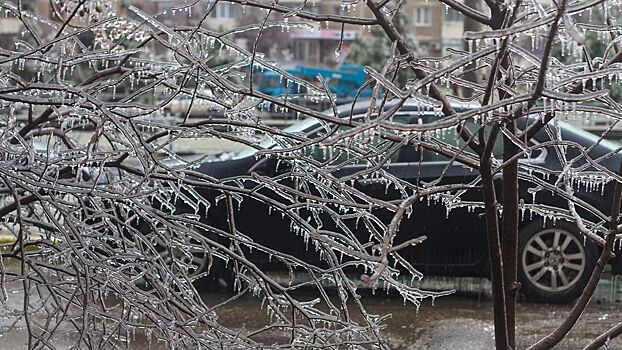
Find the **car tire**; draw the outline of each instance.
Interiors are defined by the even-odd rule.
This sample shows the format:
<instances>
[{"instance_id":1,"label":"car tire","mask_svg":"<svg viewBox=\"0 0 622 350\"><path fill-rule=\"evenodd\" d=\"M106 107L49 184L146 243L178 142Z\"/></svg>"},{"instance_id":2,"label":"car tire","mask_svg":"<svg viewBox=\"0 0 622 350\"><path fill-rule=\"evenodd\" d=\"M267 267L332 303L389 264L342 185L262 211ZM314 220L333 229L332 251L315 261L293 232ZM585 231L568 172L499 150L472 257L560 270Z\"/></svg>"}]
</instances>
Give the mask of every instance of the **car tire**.
<instances>
[{"instance_id":1,"label":"car tire","mask_svg":"<svg viewBox=\"0 0 622 350\"><path fill-rule=\"evenodd\" d=\"M175 255L175 258L189 263L195 268L188 271L187 275L190 279L194 279L193 284L198 290L207 291L217 290L227 285L225 263L219 258L215 256L211 256L211 267L209 261L210 257L208 252L201 250L192 251L190 255L168 245L155 241L155 250L159 253L165 264L170 264L172 259L171 254ZM217 235L208 232L202 231L202 234L214 241L218 241Z\"/></svg>"},{"instance_id":2,"label":"car tire","mask_svg":"<svg viewBox=\"0 0 622 350\"><path fill-rule=\"evenodd\" d=\"M567 221L559 220L554 223L548 219L545 225L541 219L530 223L520 230L518 242L518 279L521 283L521 289L532 301L550 303L567 303L578 298L587 284L598 258L599 250L593 243L586 241L575 225Z\"/></svg>"}]
</instances>

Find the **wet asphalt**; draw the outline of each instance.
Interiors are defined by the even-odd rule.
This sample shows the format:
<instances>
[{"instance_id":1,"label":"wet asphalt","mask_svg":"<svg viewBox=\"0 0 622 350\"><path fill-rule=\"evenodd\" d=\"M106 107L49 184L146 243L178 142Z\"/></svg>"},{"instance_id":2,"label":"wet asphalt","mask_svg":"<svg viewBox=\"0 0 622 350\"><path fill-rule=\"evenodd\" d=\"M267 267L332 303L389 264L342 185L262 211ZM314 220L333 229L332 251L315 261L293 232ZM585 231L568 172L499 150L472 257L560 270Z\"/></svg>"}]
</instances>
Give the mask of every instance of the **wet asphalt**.
<instances>
[{"instance_id":1,"label":"wet asphalt","mask_svg":"<svg viewBox=\"0 0 622 350\"><path fill-rule=\"evenodd\" d=\"M454 295L436 298L434 304L429 300L424 301L418 310L414 305L405 304L398 295L364 295L363 300L371 314L392 314L386 322L385 334L392 349L494 349L492 302L486 290L477 293L469 292L459 292ZM580 349L603 332L622 321L622 277L615 286L610 279L603 281L592 301L578 323L564 340L554 349ZM517 348L524 349L556 328L570 311L572 304L562 305L537 304L522 299L517 306ZM235 328L256 328L264 325L268 317L265 309L261 309L261 299L250 296L244 296L222 309L219 318L222 325ZM0 317L0 349L27 349L27 335L25 326L18 324L9 331L11 324L8 319ZM148 342L144 336L137 333L135 339L130 344L130 349L169 349L164 343ZM9 289L9 303L2 309L18 309L24 296L18 285ZM212 293L202 293L202 297L208 306L215 305L232 296L226 292ZM58 349L69 349L75 340L63 332L50 341ZM609 345L608 349L622 349L622 339L615 339ZM272 343L272 339L255 339L268 344ZM311 295L300 294L301 299L314 297Z\"/></svg>"},{"instance_id":2,"label":"wet asphalt","mask_svg":"<svg viewBox=\"0 0 622 350\"><path fill-rule=\"evenodd\" d=\"M419 309L412 305L404 304L402 299L397 296L365 296L364 300L370 313L375 314L392 314L391 318L387 320L385 333L392 349L494 349L494 336L492 304L488 293L458 293L454 295L437 298L432 305L431 299L423 302ZM580 349L603 332L622 321L622 291L611 294L611 285L604 283L579 321L563 342L554 349ZM572 304L561 305L539 304L523 300L517 304L517 348L524 349L552 331L561 323L572 308ZM243 298L238 304L230 306L220 317L221 322L226 325L250 327L257 326L264 318L265 312L258 308L253 298ZM209 303L216 302L222 298L222 294L205 294L204 298ZM622 338L611 341L608 349L622 349ZM617 282L622 289L622 281Z\"/></svg>"}]
</instances>

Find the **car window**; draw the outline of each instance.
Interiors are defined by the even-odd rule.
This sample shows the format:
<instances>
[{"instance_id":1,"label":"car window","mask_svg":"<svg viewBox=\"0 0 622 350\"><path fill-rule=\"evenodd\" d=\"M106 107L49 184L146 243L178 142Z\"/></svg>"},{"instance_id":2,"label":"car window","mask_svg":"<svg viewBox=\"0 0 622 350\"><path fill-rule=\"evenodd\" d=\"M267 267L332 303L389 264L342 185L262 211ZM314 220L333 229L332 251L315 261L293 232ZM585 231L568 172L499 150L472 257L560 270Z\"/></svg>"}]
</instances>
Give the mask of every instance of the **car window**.
<instances>
[{"instance_id":1,"label":"car window","mask_svg":"<svg viewBox=\"0 0 622 350\"><path fill-rule=\"evenodd\" d=\"M259 144L257 147L246 146L239 151L234 155L234 159L238 159L247 157L251 156L256 153L258 148L261 149L268 149L278 147L275 141L268 137L265 137ZM306 132L310 130L315 126L320 124L316 118L306 118L304 120L286 127L283 131L289 133L293 133Z\"/></svg>"},{"instance_id":2,"label":"car window","mask_svg":"<svg viewBox=\"0 0 622 350\"><path fill-rule=\"evenodd\" d=\"M326 162L330 160L330 164L335 165L343 163L351 157L338 147L315 147L306 150L306 155L309 156L315 160L321 162ZM394 122L406 124L411 120L411 114L399 114L394 115L392 119ZM398 152L394 152L389 158L391 162L395 162L402 161L399 156L403 156L401 148ZM386 141L379 137L374 135L371 140L371 144L378 147L381 143ZM326 132L325 128L320 128L309 135L312 138L320 137L320 132ZM337 132L343 132L349 130L350 126L341 126ZM353 119L361 118L363 115L355 115Z\"/></svg>"},{"instance_id":3,"label":"car window","mask_svg":"<svg viewBox=\"0 0 622 350\"><path fill-rule=\"evenodd\" d=\"M305 151L306 155L311 157L315 160L323 162L333 159L331 164L335 165L343 162L348 159L348 155L341 151L335 148L321 147L314 146L309 148ZM291 132L301 132L308 133L312 137L320 137L319 133L326 132L326 127L321 127L317 119L313 118L308 118L284 129L284 131ZM422 152L412 145L408 145L401 148L390 156L391 163L398 163L419 162L421 157ZM464 141L458 137L455 132L447 132L435 138L454 147L460 148L464 146ZM394 116L393 120L400 123L416 123L422 116L420 113L399 113ZM432 151L423 149L423 162L442 161L449 161L447 157ZM498 136L493 149L493 155L497 158L501 158L503 153L503 144L502 137ZM246 147L236 154L234 158L241 158L253 155L258 150L253 147ZM260 148L267 149L276 147L276 143L272 140L266 137L259 145ZM542 148L538 148L532 152L531 159L539 159L546 156L546 149ZM467 123L467 128L472 132L478 131L479 125L471 121ZM383 141L379 138L375 137L372 139L372 143L375 147ZM339 131L342 132L350 128L346 126L342 126ZM537 143L535 140L530 140L530 147ZM363 115L356 115L352 118L359 118Z\"/></svg>"},{"instance_id":4,"label":"car window","mask_svg":"<svg viewBox=\"0 0 622 350\"><path fill-rule=\"evenodd\" d=\"M434 138L460 150L466 143L457 134L456 132L447 132ZM445 156L435 152L425 149L423 152L423 157L422 161L426 162L443 161L448 161L449 159ZM503 138L501 134L499 134L496 139L492 151L493 157L500 159L503 157ZM467 128L472 134L479 130L480 125L472 121L466 123ZM532 152L531 157L533 159L538 159L545 154L545 149L539 148ZM411 150L412 158L406 161L419 161L420 154L414 153ZM486 133L486 137L488 137L491 127L487 126L485 129ZM534 145L536 141L529 141L531 147ZM465 148L465 152L472 152L469 148ZM414 150L414 146L410 146Z\"/></svg>"},{"instance_id":5,"label":"car window","mask_svg":"<svg viewBox=\"0 0 622 350\"><path fill-rule=\"evenodd\" d=\"M464 147L465 143L457 134L457 132L447 132L440 135L440 137L435 137L435 139L445 143L458 149ZM423 152L423 161L448 161L449 159L445 156L426 149ZM502 156L503 152L503 138L499 134L495 141L492 151L494 157ZM479 130L480 125L472 121L468 121L465 126L472 134ZM487 138L490 131L490 127L485 128ZM470 149L466 149L467 153Z\"/></svg>"},{"instance_id":6,"label":"car window","mask_svg":"<svg viewBox=\"0 0 622 350\"><path fill-rule=\"evenodd\" d=\"M407 145L402 147L399 151L395 160L395 162L401 163L406 162L418 162L420 159L421 155L421 151L414 146L412 145Z\"/></svg>"}]
</instances>

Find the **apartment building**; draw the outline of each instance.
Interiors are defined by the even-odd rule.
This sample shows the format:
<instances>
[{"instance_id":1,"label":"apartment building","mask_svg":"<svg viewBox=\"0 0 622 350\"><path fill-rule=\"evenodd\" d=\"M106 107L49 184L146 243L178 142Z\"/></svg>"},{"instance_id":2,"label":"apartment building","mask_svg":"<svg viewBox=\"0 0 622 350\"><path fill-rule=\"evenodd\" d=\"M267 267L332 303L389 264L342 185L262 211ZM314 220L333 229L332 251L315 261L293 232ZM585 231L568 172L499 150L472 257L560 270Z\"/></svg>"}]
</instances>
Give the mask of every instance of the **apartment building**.
<instances>
[{"instance_id":1,"label":"apartment building","mask_svg":"<svg viewBox=\"0 0 622 350\"><path fill-rule=\"evenodd\" d=\"M301 64L315 66L336 66L339 58L346 55L351 44L360 33L360 28L346 25L342 33L340 25L333 23L320 23L308 21L303 21L313 27L313 30L299 28L295 24L302 21L294 17L287 20L292 22L291 27L273 28L264 31L259 45L270 58L288 62L292 65ZM225 30L242 25L261 22L266 15L265 11L220 1L212 11L207 25L212 29L219 30ZM362 6L349 7L343 6L339 0L318 0L313 3L309 2L305 5L305 10L317 13L330 14L359 15L362 10ZM256 38L256 33L238 35L237 44L248 47L253 44ZM280 0L279 5L294 8L304 3L302 0ZM271 16L270 21L283 21L282 15L276 13ZM335 53L340 44L339 56Z\"/></svg>"},{"instance_id":2,"label":"apartment building","mask_svg":"<svg viewBox=\"0 0 622 350\"><path fill-rule=\"evenodd\" d=\"M462 49L463 45L462 35L464 31L464 17L458 12L437 1L419 0L408 1L408 3L404 10L409 18L409 26L411 38L416 44L422 55L433 56L439 56L446 55L446 48Z\"/></svg>"},{"instance_id":3,"label":"apartment building","mask_svg":"<svg viewBox=\"0 0 622 350\"><path fill-rule=\"evenodd\" d=\"M336 23L316 23L308 23L314 26L314 30L291 28L273 28L264 32L260 46L263 52L271 58L296 64L315 66L336 66L348 53L350 47L357 38L364 38L369 32L369 28L359 26L345 25L342 34L341 26ZM416 43L422 55L441 56L447 47L462 48L463 16L457 12L436 1L420 0L409 0L403 8L407 35ZM219 0L204 23L208 28L219 31L231 29L242 25L260 22L265 17L265 11ZM363 4L352 6L344 6L340 0L317 0L305 2L305 10L317 13L363 17L371 15ZM151 0L152 11L161 12L176 5L180 1L168 0ZM168 11L169 20L181 23L198 20L198 12L190 16L183 13L174 14ZM255 41L255 32L236 36L236 43L247 48ZM304 0L281 0L278 4L293 8L302 4ZM210 6L210 1L202 0L202 12ZM270 20L283 21L282 16L274 14ZM145 1L133 0L133 2L145 4ZM291 18L292 23L300 20L295 18Z\"/></svg>"},{"instance_id":4,"label":"apartment building","mask_svg":"<svg viewBox=\"0 0 622 350\"><path fill-rule=\"evenodd\" d=\"M369 35L369 28L346 25L342 34L341 25L334 23L309 23L315 30L292 28L274 28L264 31L259 49L272 59L288 62L292 65L301 64L312 66L336 66L348 53L350 47L355 40ZM416 43L421 55L438 56L445 54L445 48L462 48L463 16L439 2L426 0L410 0L405 3L403 11L406 35ZM196 24L214 1L200 0L194 12L172 10L185 2L180 0L115 0L115 6L121 12L131 4L151 14L158 14L158 19L166 24L187 25ZM219 0L203 23L207 28L217 31L228 30L243 25L260 22L265 17L266 11ZM350 16L371 16L364 5L344 6L340 0L316 0L305 2L305 10L325 14L338 14ZM13 18L0 17L0 40L12 40L21 30L19 22ZM49 0L26 0L22 2L41 15L51 16ZM242 47L249 49L256 39L256 31L232 35L232 40ZM279 4L293 8L304 3L303 0L280 0ZM283 21L282 15L273 14L270 20ZM292 23L300 20L291 18Z\"/></svg>"},{"instance_id":5,"label":"apartment building","mask_svg":"<svg viewBox=\"0 0 622 350\"><path fill-rule=\"evenodd\" d=\"M6 12L3 10L0 15L0 47L12 47L15 40L19 35L23 29L20 21L16 18L12 16L6 16ZM23 8L30 9L35 8L33 0L26 0L22 2Z\"/></svg>"}]
</instances>

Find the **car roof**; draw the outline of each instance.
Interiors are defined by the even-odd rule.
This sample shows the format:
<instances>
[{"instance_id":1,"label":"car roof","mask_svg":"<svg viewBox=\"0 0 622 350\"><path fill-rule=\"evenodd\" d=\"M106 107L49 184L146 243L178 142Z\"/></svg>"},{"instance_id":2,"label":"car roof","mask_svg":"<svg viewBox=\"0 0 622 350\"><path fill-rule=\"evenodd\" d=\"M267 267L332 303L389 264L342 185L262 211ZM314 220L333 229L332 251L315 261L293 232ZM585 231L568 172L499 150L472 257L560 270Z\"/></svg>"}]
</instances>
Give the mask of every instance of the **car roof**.
<instances>
[{"instance_id":1,"label":"car roof","mask_svg":"<svg viewBox=\"0 0 622 350\"><path fill-rule=\"evenodd\" d=\"M362 114L368 110L371 103L371 99L360 99L356 104L344 104L337 107L337 112L341 117L349 115L352 110L354 116ZM285 128L283 131L288 132L308 132L312 129L315 130L315 126L319 126L319 120L313 117L308 117ZM455 109L459 111L465 111L471 109L478 108L481 104L474 102L464 102L453 99L450 99L450 102ZM419 111L426 105L421 102L414 99L407 99L400 110L405 111ZM235 158L240 158L252 155L258 150L253 147L248 147L236 153ZM265 140L260 143L259 147L264 149L273 147L276 142L269 140ZM401 101L394 99L385 103L384 108L386 110L391 108ZM328 115L335 113L332 109L323 112ZM377 101L379 107L382 101Z\"/></svg>"},{"instance_id":2,"label":"car roof","mask_svg":"<svg viewBox=\"0 0 622 350\"><path fill-rule=\"evenodd\" d=\"M371 103L371 98L366 98L357 101L354 105L348 103L337 106L337 111L340 115L349 114L351 110L356 114L362 113L368 110ZM451 106L456 110L462 112L481 107L481 104L477 100L473 101L465 101L454 98L447 98ZM426 104L425 102L413 98L409 98L403 103L401 110L404 111L409 111L420 110L426 107L432 107L431 103ZM386 110L391 108L400 102L399 98L385 102L384 109ZM376 100L376 104L379 108L382 103L382 98ZM329 114L333 113L332 109L331 109L324 112Z\"/></svg>"},{"instance_id":3,"label":"car roof","mask_svg":"<svg viewBox=\"0 0 622 350\"><path fill-rule=\"evenodd\" d=\"M571 124L560 121L558 123L566 135L572 134L571 138L576 138L586 144L592 144L599 141L599 146L609 150L615 150L620 146L608 140L599 140L599 137L589 132ZM337 113L342 117L349 115L359 115L365 113L369 108L371 101L370 99L363 99L354 104L346 104L337 106ZM291 125L283 130L287 132L309 132L316 129L315 126L319 126L320 122L317 118L309 117ZM455 99L450 99L451 106L458 112L463 112L481 107L478 101L462 101ZM422 112L422 108L426 106L423 102L412 99L408 99L399 110L404 112L415 111ZM385 103L384 108L387 111L401 101L394 99ZM251 148L240 152L239 156L241 155L248 156L256 152L256 149ZM273 141L263 140L261 148L269 148L275 145ZM542 131L535 138L546 137L546 132ZM530 114L526 119L541 118ZM325 112L327 114L334 114L332 109ZM377 105L380 106L381 101L377 101Z\"/></svg>"}]
</instances>

